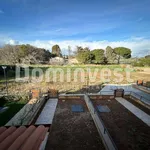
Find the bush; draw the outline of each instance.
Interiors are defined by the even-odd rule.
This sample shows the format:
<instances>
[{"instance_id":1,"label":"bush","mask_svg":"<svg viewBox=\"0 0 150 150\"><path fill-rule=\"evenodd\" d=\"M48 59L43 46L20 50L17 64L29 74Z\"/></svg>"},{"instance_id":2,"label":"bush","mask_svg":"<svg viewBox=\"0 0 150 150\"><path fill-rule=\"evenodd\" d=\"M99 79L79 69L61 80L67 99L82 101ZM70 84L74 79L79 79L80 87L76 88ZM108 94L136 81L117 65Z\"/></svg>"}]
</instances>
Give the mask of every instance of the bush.
<instances>
[{"instance_id":1,"label":"bush","mask_svg":"<svg viewBox=\"0 0 150 150\"><path fill-rule=\"evenodd\" d=\"M5 97L0 97L0 107L4 106L4 105L7 101Z\"/></svg>"},{"instance_id":2,"label":"bush","mask_svg":"<svg viewBox=\"0 0 150 150\"><path fill-rule=\"evenodd\" d=\"M140 61L136 62L137 61L133 62L132 66L133 65L134 66L141 67L146 66L150 66L150 58L142 58L138 60Z\"/></svg>"},{"instance_id":3,"label":"bush","mask_svg":"<svg viewBox=\"0 0 150 150\"><path fill-rule=\"evenodd\" d=\"M150 81L149 81L147 82L146 83L146 87L150 88Z\"/></svg>"}]
</instances>

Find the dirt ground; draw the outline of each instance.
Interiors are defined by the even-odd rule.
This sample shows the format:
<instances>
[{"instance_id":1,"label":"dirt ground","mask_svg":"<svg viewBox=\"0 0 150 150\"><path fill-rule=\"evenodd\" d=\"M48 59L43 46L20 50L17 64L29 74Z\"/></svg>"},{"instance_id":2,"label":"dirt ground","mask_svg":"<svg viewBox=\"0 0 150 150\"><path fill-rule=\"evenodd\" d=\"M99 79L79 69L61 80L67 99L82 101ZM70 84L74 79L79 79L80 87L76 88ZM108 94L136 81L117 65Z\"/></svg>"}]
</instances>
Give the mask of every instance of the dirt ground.
<instances>
[{"instance_id":1,"label":"dirt ground","mask_svg":"<svg viewBox=\"0 0 150 150\"><path fill-rule=\"evenodd\" d=\"M111 101L105 100L93 100L93 103L95 107L98 105L106 105L110 108L111 112L107 113L100 113L98 112L109 132L112 138L116 144L119 150L148 150L150 147L150 128L143 122L130 112L123 106L115 100L109 100Z\"/></svg>"},{"instance_id":2,"label":"dirt ground","mask_svg":"<svg viewBox=\"0 0 150 150\"><path fill-rule=\"evenodd\" d=\"M86 105L84 101L82 100L69 100L63 101L59 100L58 103L54 117L53 124L52 124L50 133L46 147L47 150L53 149L54 150L103 150L105 149L100 138L94 123ZM84 112L72 112L71 109L71 105L73 105L74 104L81 104L84 108Z\"/></svg>"},{"instance_id":3,"label":"dirt ground","mask_svg":"<svg viewBox=\"0 0 150 150\"><path fill-rule=\"evenodd\" d=\"M18 83L13 80L12 79L8 81L8 89L9 93L13 95L14 94L26 93L30 90L34 88L38 88L42 90L41 91L45 92L46 91L50 88L56 89L63 93L66 92L84 93L86 89L85 88L85 84L86 86L88 82L89 88L89 92L91 93L95 93L99 91L101 91L100 90L99 86L103 83L105 83L106 82L102 80L101 76L100 71L98 73L94 75L93 71L92 74L92 76L96 79L92 81L88 80L87 73L85 73L85 78L84 82L81 82L81 74L79 74L77 78L77 82L74 82L74 76L72 71L71 74L71 81L69 82L66 81L67 77L66 73L64 76L65 78L64 82L60 82L59 75L58 73L57 78L58 80L55 82L46 82L45 79L40 83L28 82L30 83L24 82ZM150 81L150 68L140 67L135 67L133 72L131 72L131 79L133 79L133 83L137 83L135 82L140 79L145 81ZM111 76L107 76L109 77L107 78L111 80L107 82L111 84L126 84L131 83L127 79L127 75L125 71L119 72L123 77L123 80L120 82L118 82L118 77L114 75L113 68L110 67L114 67L115 70L115 66L105 66L111 69ZM0 80L0 93L6 92L5 87L5 79L3 79L2 83ZM94 69L96 68L94 67L100 67L99 65L97 66L91 66L91 70ZM97 88L92 88L95 86ZM64 69L63 66L62 69Z\"/></svg>"}]
</instances>

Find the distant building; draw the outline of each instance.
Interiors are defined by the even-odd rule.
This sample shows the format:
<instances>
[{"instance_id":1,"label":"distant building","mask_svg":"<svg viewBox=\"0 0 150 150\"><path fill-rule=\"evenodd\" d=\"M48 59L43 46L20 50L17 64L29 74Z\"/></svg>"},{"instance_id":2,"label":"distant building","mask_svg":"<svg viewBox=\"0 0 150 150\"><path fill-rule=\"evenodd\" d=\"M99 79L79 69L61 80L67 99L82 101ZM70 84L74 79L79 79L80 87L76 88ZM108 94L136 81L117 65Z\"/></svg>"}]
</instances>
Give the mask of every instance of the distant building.
<instances>
[{"instance_id":1,"label":"distant building","mask_svg":"<svg viewBox=\"0 0 150 150\"><path fill-rule=\"evenodd\" d=\"M60 57L53 57L55 58L51 58L49 62L49 64L56 65L60 65L64 64L65 60L64 62L64 58Z\"/></svg>"},{"instance_id":2,"label":"distant building","mask_svg":"<svg viewBox=\"0 0 150 150\"><path fill-rule=\"evenodd\" d=\"M75 58L71 58L69 59L68 60L68 64L78 64L79 63L77 59Z\"/></svg>"}]
</instances>

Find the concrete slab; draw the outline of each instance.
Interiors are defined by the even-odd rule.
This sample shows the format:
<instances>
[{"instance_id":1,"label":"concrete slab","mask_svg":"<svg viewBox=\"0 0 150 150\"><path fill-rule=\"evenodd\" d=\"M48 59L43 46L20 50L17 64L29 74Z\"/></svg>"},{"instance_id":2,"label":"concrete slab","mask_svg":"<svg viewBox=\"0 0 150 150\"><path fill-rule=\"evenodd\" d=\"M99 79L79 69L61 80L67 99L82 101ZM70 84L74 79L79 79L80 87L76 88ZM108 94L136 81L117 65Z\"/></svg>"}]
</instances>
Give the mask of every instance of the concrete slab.
<instances>
[{"instance_id":1,"label":"concrete slab","mask_svg":"<svg viewBox=\"0 0 150 150\"><path fill-rule=\"evenodd\" d=\"M150 116L135 106L126 100L127 99L121 98L115 98L116 100L131 112L137 117L140 119L149 126L150 126Z\"/></svg>"},{"instance_id":2,"label":"concrete slab","mask_svg":"<svg viewBox=\"0 0 150 150\"><path fill-rule=\"evenodd\" d=\"M72 112L83 112L84 110L82 105L73 105L71 106Z\"/></svg>"},{"instance_id":3,"label":"concrete slab","mask_svg":"<svg viewBox=\"0 0 150 150\"><path fill-rule=\"evenodd\" d=\"M108 106L103 105L105 106L99 105L97 107L99 112L110 112L110 109L108 107Z\"/></svg>"},{"instance_id":4,"label":"concrete slab","mask_svg":"<svg viewBox=\"0 0 150 150\"><path fill-rule=\"evenodd\" d=\"M37 120L35 124L37 125L44 124L52 124L53 119L56 108L58 101L58 99L56 98L52 98L54 99L49 99L46 103L42 111Z\"/></svg>"}]
</instances>

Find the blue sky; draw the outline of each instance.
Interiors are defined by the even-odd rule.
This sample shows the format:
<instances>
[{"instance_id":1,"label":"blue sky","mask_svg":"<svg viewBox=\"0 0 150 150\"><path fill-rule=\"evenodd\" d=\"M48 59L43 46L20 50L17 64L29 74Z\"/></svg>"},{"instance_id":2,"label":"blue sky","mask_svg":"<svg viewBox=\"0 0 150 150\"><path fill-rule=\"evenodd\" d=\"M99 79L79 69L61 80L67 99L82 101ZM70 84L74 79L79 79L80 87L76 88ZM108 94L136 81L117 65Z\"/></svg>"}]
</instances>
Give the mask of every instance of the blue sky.
<instances>
[{"instance_id":1,"label":"blue sky","mask_svg":"<svg viewBox=\"0 0 150 150\"><path fill-rule=\"evenodd\" d=\"M38 47L43 47L49 49L53 45L51 44L59 43L63 50L70 44L74 48L76 43L84 46L88 46L92 48L98 47L99 48L104 48L104 46L108 44L114 47L122 45L133 49L134 55L139 54L140 49L146 54L150 52L150 9L150 0L92 0L94 1L88 0L0 0L0 44L8 44L27 43L32 44Z\"/></svg>"}]
</instances>

